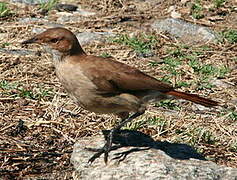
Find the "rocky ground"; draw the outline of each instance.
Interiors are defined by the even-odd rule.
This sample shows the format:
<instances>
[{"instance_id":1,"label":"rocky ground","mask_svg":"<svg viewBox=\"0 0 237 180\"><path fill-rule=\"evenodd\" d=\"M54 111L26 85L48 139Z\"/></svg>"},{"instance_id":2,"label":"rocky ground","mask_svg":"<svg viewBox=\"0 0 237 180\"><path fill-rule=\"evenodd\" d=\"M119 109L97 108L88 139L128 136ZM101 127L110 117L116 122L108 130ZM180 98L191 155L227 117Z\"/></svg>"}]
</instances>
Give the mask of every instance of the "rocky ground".
<instances>
[{"instance_id":1,"label":"rocky ground","mask_svg":"<svg viewBox=\"0 0 237 180\"><path fill-rule=\"evenodd\" d=\"M99 116L78 107L71 101L56 78L50 55L38 45L22 46L21 42L50 27L61 26L68 28L76 34L84 49L87 53L105 57L111 56L122 62L138 68L146 73L175 86L180 90L195 93L211 98L220 102L221 106L214 109L205 108L186 101L170 100L152 104L148 108L146 114L126 126L125 129L137 130L151 136L155 141L186 144L193 147L200 155L217 164L237 168L237 91L237 0L194 1L190 0L95 0L83 0L79 1L71 0L66 2L77 7L76 12L74 6L57 5L60 1L51 0L47 3L27 0L12 0L0 5L0 114L0 177L4 179L35 179L40 178L51 179L72 179L73 168L70 159L74 144L78 139L98 135L102 129L110 129L116 122L116 117L109 115L103 115Z\"/></svg>"}]
</instances>

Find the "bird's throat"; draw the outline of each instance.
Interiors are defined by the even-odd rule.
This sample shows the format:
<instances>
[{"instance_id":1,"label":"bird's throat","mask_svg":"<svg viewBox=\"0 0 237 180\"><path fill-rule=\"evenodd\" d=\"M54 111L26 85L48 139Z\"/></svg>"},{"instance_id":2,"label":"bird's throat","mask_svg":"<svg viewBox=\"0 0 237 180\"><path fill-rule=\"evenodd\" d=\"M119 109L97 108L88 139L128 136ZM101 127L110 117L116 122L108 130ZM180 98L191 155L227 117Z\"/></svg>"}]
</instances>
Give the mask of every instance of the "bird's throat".
<instances>
[{"instance_id":1,"label":"bird's throat","mask_svg":"<svg viewBox=\"0 0 237 180\"><path fill-rule=\"evenodd\" d=\"M52 48L48 46L44 46L44 50L48 53L52 55L52 60L54 64L55 65L56 65L61 62L62 62L65 56L67 56L63 53L58 51L59 50L52 49Z\"/></svg>"}]
</instances>

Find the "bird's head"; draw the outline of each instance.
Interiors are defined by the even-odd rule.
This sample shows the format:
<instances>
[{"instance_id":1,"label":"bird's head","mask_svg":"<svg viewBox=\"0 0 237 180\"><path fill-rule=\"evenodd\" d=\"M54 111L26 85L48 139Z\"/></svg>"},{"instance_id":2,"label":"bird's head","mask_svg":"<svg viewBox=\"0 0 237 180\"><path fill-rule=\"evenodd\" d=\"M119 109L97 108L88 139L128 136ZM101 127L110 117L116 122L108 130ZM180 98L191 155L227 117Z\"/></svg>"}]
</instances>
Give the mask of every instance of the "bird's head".
<instances>
[{"instance_id":1,"label":"bird's head","mask_svg":"<svg viewBox=\"0 0 237 180\"><path fill-rule=\"evenodd\" d=\"M32 38L22 42L22 44L29 44L33 43L44 44L48 46L54 50L56 50L61 53L64 54L70 54L70 55L78 53L84 53L75 35L70 31L64 28L58 27L56 28L51 28L37 35Z\"/></svg>"}]
</instances>

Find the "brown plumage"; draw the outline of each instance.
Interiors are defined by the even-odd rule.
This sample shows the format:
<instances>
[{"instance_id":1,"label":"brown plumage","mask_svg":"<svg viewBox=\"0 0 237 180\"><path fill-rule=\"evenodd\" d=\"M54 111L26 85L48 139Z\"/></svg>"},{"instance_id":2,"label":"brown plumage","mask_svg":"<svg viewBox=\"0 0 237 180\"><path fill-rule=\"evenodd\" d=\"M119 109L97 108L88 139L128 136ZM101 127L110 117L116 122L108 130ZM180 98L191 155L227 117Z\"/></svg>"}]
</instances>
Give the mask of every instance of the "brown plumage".
<instances>
[{"instance_id":1,"label":"brown plumage","mask_svg":"<svg viewBox=\"0 0 237 180\"><path fill-rule=\"evenodd\" d=\"M91 162L95 160L100 154L105 153L105 162L107 162L108 153L111 148L113 135L114 135L115 131L122 127L127 122L144 113L147 103L151 101L157 101L161 99L166 99L168 95L187 100L209 107L219 105L216 101L204 98L197 95L176 91L173 87L142 72L137 69L122 63L116 61L111 58L105 58L86 55L74 34L65 28L51 28L44 32L35 36L33 38L23 42L23 44L36 43L42 43L48 45L51 49L53 56L53 60L58 78L62 84L74 101L86 109L98 113L111 113L116 114L124 120L111 131L110 135L103 149L89 160ZM128 118L129 112L133 112L136 113Z\"/></svg>"}]
</instances>

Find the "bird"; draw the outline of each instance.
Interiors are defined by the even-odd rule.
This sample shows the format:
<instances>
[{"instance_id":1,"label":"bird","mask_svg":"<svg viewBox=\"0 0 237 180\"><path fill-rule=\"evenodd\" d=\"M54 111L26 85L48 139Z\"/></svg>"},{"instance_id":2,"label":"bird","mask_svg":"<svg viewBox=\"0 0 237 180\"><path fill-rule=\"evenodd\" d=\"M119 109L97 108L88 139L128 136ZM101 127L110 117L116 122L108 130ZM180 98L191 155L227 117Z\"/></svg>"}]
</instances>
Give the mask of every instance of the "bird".
<instances>
[{"instance_id":1,"label":"bird","mask_svg":"<svg viewBox=\"0 0 237 180\"><path fill-rule=\"evenodd\" d=\"M147 104L151 102L155 102L172 97L186 100L209 107L218 106L218 102L198 95L179 91L169 84L163 82L143 72L136 68L115 60L111 57L101 57L87 54L82 48L76 36L68 29L61 27L48 28L43 32L36 35L29 39L22 42L23 45L35 43L43 45L52 53L52 61L55 67L57 77L71 98L80 106L89 111L101 114L115 114L122 120L112 128L106 138L104 146L101 148L95 149L96 153L87 162L92 163L104 153L104 161L107 165L109 153L112 149L113 140L119 130L127 123L141 115L146 111ZM88 150L92 150L92 148L88 148Z\"/></svg>"}]
</instances>

